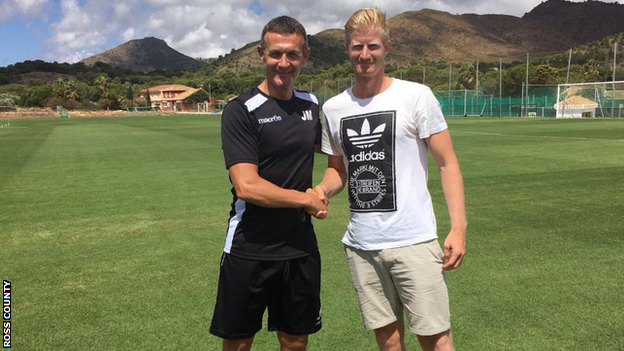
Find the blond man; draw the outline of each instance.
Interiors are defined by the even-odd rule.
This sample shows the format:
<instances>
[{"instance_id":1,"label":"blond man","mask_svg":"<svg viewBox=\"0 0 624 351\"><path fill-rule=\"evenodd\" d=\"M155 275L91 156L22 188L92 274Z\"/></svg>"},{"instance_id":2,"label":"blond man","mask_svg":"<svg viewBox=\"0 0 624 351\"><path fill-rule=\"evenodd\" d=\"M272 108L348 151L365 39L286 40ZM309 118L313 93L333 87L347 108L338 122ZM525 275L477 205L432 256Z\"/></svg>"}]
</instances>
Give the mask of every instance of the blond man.
<instances>
[{"instance_id":1,"label":"blond man","mask_svg":"<svg viewBox=\"0 0 624 351\"><path fill-rule=\"evenodd\" d=\"M345 25L346 47L355 75L355 85L326 102L323 107L322 151L328 154L328 166L321 183L314 188L326 203L347 184L351 215L343 241L353 283L356 290L365 327L374 330L379 349L384 351L405 350L404 335L404 313L410 331L416 334L423 350L453 350L450 328L449 298L443 271L459 267L465 252L465 220L463 182L446 123L437 100L427 86L388 77L384 72L385 60L390 48L388 25L384 12L368 8L355 12ZM451 230L445 239L443 252L437 241L436 223L430 195L427 188L427 153L429 149L437 164L451 220Z\"/></svg>"}]
</instances>

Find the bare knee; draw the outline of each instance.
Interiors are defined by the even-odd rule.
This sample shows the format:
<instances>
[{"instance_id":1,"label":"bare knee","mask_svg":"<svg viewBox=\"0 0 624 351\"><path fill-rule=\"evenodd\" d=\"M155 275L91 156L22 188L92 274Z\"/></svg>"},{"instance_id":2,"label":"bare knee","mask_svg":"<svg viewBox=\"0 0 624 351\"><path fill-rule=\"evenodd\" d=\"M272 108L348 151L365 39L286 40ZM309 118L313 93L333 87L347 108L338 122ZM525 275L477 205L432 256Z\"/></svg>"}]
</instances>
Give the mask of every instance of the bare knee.
<instances>
[{"instance_id":1,"label":"bare knee","mask_svg":"<svg viewBox=\"0 0 624 351\"><path fill-rule=\"evenodd\" d=\"M277 331L278 339L280 343L280 351L306 351L308 340L308 335L292 335L281 331Z\"/></svg>"},{"instance_id":2,"label":"bare knee","mask_svg":"<svg viewBox=\"0 0 624 351\"><path fill-rule=\"evenodd\" d=\"M246 339L223 339L222 348L223 351L248 351L251 349L252 341L253 343L253 338L248 338Z\"/></svg>"},{"instance_id":3,"label":"bare knee","mask_svg":"<svg viewBox=\"0 0 624 351\"><path fill-rule=\"evenodd\" d=\"M375 329L375 334L377 343L380 351L402 351L406 350L404 343L404 325L403 321L397 321L390 324L380 328Z\"/></svg>"},{"instance_id":4,"label":"bare knee","mask_svg":"<svg viewBox=\"0 0 624 351\"><path fill-rule=\"evenodd\" d=\"M452 340L452 336L450 330L439 334L428 336L418 336L419 342L424 351L454 351L454 348Z\"/></svg>"}]
</instances>

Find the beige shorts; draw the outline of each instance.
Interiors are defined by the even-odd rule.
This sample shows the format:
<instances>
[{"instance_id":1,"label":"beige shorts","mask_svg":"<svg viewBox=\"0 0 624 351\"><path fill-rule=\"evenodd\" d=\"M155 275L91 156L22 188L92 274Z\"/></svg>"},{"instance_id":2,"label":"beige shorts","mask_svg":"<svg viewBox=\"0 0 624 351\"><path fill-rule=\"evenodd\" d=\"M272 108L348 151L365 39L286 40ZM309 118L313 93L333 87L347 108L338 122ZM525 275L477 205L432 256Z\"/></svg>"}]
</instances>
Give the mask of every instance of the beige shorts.
<instances>
[{"instance_id":1,"label":"beige shorts","mask_svg":"<svg viewBox=\"0 0 624 351\"><path fill-rule=\"evenodd\" d=\"M409 330L419 336L435 335L450 329L450 317L448 292L444 274L441 267L443 263L443 253L436 239L430 241L403 247L381 250L365 251L345 246L346 255L354 287L357 293L365 329L376 329L387 325L398 320L403 320L403 313L405 309Z\"/></svg>"}]
</instances>

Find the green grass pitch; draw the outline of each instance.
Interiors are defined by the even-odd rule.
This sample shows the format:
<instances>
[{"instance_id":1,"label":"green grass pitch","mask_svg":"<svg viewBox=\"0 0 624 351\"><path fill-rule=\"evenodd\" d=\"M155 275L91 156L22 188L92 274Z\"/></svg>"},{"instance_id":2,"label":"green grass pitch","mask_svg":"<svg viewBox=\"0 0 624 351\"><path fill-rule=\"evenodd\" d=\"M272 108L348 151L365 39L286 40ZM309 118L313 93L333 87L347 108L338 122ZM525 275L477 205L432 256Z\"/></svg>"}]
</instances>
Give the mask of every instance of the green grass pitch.
<instances>
[{"instance_id":1,"label":"green grass pitch","mask_svg":"<svg viewBox=\"0 0 624 351\"><path fill-rule=\"evenodd\" d=\"M0 132L0 278L12 282L12 346L18 350L220 350L220 340L208 334L231 194L220 146L219 117L215 115L197 116L15 120ZM447 274L451 297L452 327L457 350L624 350L624 141L624 120L604 119L569 120L494 118L447 118L464 177L468 220L468 254L461 268ZM373 333L363 328L340 241L349 216L344 193L332 200L328 219L315 222L323 264L322 296L324 329L310 338L309 350L376 350ZM430 160L430 187L438 218L439 235L443 238L448 230L448 217L435 164ZM277 350L276 334L263 330L257 334L253 350ZM318 154L315 169L315 182L320 180L326 161ZM407 336L408 350L418 350L417 339L411 334Z\"/></svg>"}]
</instances>

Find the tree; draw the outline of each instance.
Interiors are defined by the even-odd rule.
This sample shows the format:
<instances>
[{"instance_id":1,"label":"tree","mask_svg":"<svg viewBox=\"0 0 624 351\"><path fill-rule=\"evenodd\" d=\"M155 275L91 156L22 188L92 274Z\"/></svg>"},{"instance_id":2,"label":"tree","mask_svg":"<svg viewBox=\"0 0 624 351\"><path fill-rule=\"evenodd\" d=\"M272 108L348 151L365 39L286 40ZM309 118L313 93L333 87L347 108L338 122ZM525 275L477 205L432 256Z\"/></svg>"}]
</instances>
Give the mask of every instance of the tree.
<instances>
[{"instance_id":1,"label":"tree","mask_svg":"<svg viewBox=\"0 0 624 351\"><path fill-rule=\"evenodd\" d=\"M6 93L19 96L22 96L26 94L28 90L28 86L21 84L10 84L6 85L0 85L0 93Z\"/></svg>"},{"instance_id":2,"label":"tree","mask_svg":"<svg viewBox=\"0 0 624 351\"><path fill-rule=\"evenodd\" d=\"M78 86L76 82L77 81L70 81L66 83L65 88L65 95L64 95L66 99L77 100L80 98L78 91Z\"/></svg>"},{"instance_id":3,"label":"tree","mask_svg":"<svg viewBox=\"0 0 624 351\"><path fill-rule=\"evenodd\" d=\"M522 93L522 89L523 83L526 78L526 64L519 64L503 71L502 76L502 80L503 90L506 95L516 96L520 96Z\"/></svg>"},{"instance_id":4,"label":"tree","mask_svg":"<svg viewBox=\"0 0 624 351\"><path fill-rule=\"evenodd\" d=\"M95 84L98 88L100 92L100 96L102 97L106 97L108 81L108 77L101 75L96 78L94 82Z\"/></svg>"},{"instance_id":5,"label":"tree","mask_svg":"<svg viewBox=\"0 0 624 351\"><path fill-rule=\"evenodd\" d=\"M150 93L148 88L146 91L146 101L148 106L152 106L151 99Z\"/></svg>"},{"instance_id":6,"label":"tree","mask_svg":"<svg viewBox=\"0 0 624 351\"><path fill-rule=\"evenodd\" d=\"M198 90L198 91L192 94L183 100L184 103L194 103L192 104L198 103L202 103L209 100L209 95L206 91L202 90Z\"/></svg>"},{"instance_id":7,"label":"tree","mask_svg":"<svg viewBox=\"0 0 624 351\"><path fill-rule=\"evenodd\" d=\"M599 69L600 65L597 61L593 59L589 59L583 66L585 83L586 82L596 82L600 80L600 73Z\"/></svg>"},{"instance_id":8,"label":"tree","mask_svg":"<svg viewBox=\"0 0 624 351\"><path fill-rule=\"evenodd\" d=\"M12 107L17 106L18 102L21 98L18 96L7 93L0 93L0 106L5 106Z\"/></svg>"},{"instance_id":9,"label":"tree","mask_svg":"<svg viewBox=\"0 0 624 351\"><path fill-rule=\"evenodd\" d=\"M134 96L131 84L130 83L126 83L127 87L126 94L126 99L132 101L134 97Z\"/></svg>"},{"instance_id":10,"label":"tree","mask_svg":"<svg viewBox=\"0 0 624 351\"><path fill-rule=\"evenodd\" d=\"M111 93L109 93L107 97L99 100L98 103L101 109L117 110L121 110L123 102L123 98L112 91Z\"/></svg>"},{"instance_id":11,"label":"tree","mask_svg":"<svg viewBox=\"0 0 624 351\"><path fill-rule=\"evenodd\" d=\"M75 103L79 100L80 96L78 90L78 86L76 81L65 81L59 78L54 82L53 87L53 91L54 101L47 101L44 105L62 105L68 108L75 108Z\"/></svg>"},{"instance_id":12,"label":"tree","mask_svg":"<svg viewBox=\"0 0 624 351\"><path fill-rule=\"evenodd\" d=\"M54 97L53 86L49 84L45 84L43 85L34 87L29 90L27 94L23 95L20 101L19 105L23 107L43 107L45 101L53 97Z\"/></svg>"},{"instance_id":13,"label":"tree","mask_svg":"<svg viewBox=\"0 0 624 351\"><path fill-rule=\"evenodd\" d=\"M498 98L499 92L499 70L490 70L483 74L480 78L480 83L479 88L484 94L488 95L492 95Z\"/></svg>"},{"instance_id":14,"label":"tree","mask_svg":"<svg viewBox=\"0 0 624 351\"><path fill-rule=\"evenodd\" d=\"M53 93L54 91L54 96L62 101L65 97L66 91L66 84L64 80L60 78L59 78L54 82Z\"/></svg>"},{"instance_id":15,"label":"tree","mask_svg":"<svg viewBox=\"0 0 624 351\"><path fill-rule=\"evenodd\" d=\"M533 73L530 77L530 82L533 84L557 84L561 79L560 75L558 70L548 64L540 64L534 69Z\"/></svg>"},{"instance_id":16,"label":"tree","mask_svg":"<svg viewBox=\"0 0 624 351\"><path fill-rule=\"evenodd\" d=\"M460 68L459 72L459 76L458 81L463 85L465 89L474 90L476 86L476 70L475 65L471 62L463 63Z\"/></svg>"}]
</instances>

